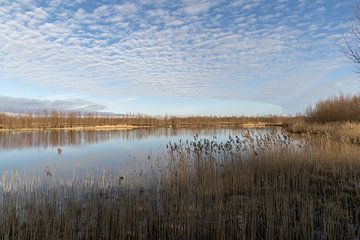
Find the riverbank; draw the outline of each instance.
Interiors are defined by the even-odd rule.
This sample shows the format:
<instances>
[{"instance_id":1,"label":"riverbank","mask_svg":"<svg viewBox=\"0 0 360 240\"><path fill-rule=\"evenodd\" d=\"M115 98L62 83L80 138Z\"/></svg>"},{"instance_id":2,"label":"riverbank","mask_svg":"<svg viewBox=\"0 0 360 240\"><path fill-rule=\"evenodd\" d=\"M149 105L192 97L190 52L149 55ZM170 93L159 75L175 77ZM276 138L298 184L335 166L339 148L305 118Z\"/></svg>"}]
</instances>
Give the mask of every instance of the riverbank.
<instances>
[{"instance_id":1,"label":"riverbank","mask_svg":"<svg viewBox=\"0 0 360 240\"><path fill-rule=\"evenodd\" d=\"M293 121L300 117L271 116L259 117L231 116L224 117L218 116L153 116L139 115L107 116L92 114L70 113L52 112L50 113L46 112L42 114L10 114L0 113L0 129L9 130L39 130L48 129L53 130L64 129L66 130L78 128L82 130L92 129L107 129L111 128L120 129L128 128L147 127L169 127L176 128L199 127L205 128L216 127L228 127L251 128L261 128L275 126L281 126L285 123ZM110 126L117 126L115 127L108 127Z\"/></svg>"},{"instance_id":2,"label":"riverbank","mask_svg":"<svg viewBox=\"0 0 360 240\"><path fill-rule=\"evenodd\" d=\"M202 124L197 123L193 123L173 124L174 125L169 124L162 126L152 126L155 127L178 128L235 128L252 129L257 128L261 129L262 128L277 127L281 127L285 126L285 123L281 122L249 122L243 123L223 122L219 122L217 123L208 124L206 123Z\"/></svg>"},{"instance_id":3,"label":"riverbank","mask_svg":"<svg viewBox=\"0 0 360 240\"><path fill-rule=\"evenodd\" d=\"M306 121L298 121L293 123L285 125L284 128L290 133L312 136L322 136L336 141L349 143L356 144L360 144L360 123L344 122L339 122L321 123Z\"/></svg>"},{"instance_id":4,"label":"riverbank","mask_svg":"<svg viewBox=\"0 0 360 240\"><path fill-rule=\"evenodd\" d=\"M234 124L233 122L220 122L211 124L185 123L181 124L151 125L134 125L126 124L86 126L48 127L37 127L15 128L0 128L0 132L15 132L38 131L115 131L130 130L142 128L172 128L176 129L185 128L228 128L251 129L261 129L275 127L280 127L292 134L297 134L311 136L321 136L329 138L336 141L356 144L360 144L360 123L343 122L321 123L311 122L304 119L290 119L289 121L283 122L251 122Z\"/></svg>"},{"instance_id":5,"label":"riverbank","mask_svg":"<svg viewBox=\"0 0 360 240\"><path fill-rule=\"evenodd\" d=\"M36 127L32 128L6 128L0 129L0 132L19 131L53 131L51 130L57 131L61 130L82 131L107 131L126 130L130 130L140 128L144 128L148 126L144 126L124 125L101 125L99 126L85 126L65 127L46 127L40 128Z\"/></svg>"},{"instance_id":6,"label":"riverbank","mask_svg":"<svg viewBox=\"0 0 360 240\"><path fill-rule=\"evenodd\" d=\"M189 124L167 125L162 126L154 125L131 125L125 124L109 125L87 126L62 127L37 127L15 128L0 128L0 132L19 131L49 131L53 130L57 131L59 130L82 131L110 131L125 130L129 130L141 128L152 128L156 127L175 128L224 128L232 127L250 129L259 128L257 129L272 127L283 127L285 123L279 122L272 123L264 122L260 122L237 124L229 123L221 123L209 125L205 124Z\"/></svg>"}]
</instances>

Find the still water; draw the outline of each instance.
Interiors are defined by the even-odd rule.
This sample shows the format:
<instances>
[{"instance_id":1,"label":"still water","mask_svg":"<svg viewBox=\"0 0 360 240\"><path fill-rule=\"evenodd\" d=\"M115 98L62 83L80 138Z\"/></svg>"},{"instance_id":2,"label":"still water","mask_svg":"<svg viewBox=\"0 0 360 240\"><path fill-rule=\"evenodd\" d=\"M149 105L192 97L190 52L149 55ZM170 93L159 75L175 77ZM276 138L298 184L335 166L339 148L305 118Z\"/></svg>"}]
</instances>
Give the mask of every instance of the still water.
<instances>
[{"instance_id":1,"label":"still water","mask_svg":"<svg viewBox=\"0 0 360 240\"><path fill-rule=\"evenodd\" d=\"M180 129L158 128L151 128L147 129L139 129L120 131L70 131L16 132L7 132L0 133L0 176L6 171L11 172L15 171L25 175L40 175L50 168L58 176L67 178L75 175L79 176L89 171L101 172L102 171L124 171L146 163L149 159L160 158L166 155L166 144L170 142L177 142L180 140L192 140L193 136L197 134L200 138L212 138L216 136L218 142L226 141L229 135L240 135L247 130L241 129ZM259 132L268 131L266 130L252 130ZM58 148L63 149L59 155Z\"/></svg>"}]
</instances>

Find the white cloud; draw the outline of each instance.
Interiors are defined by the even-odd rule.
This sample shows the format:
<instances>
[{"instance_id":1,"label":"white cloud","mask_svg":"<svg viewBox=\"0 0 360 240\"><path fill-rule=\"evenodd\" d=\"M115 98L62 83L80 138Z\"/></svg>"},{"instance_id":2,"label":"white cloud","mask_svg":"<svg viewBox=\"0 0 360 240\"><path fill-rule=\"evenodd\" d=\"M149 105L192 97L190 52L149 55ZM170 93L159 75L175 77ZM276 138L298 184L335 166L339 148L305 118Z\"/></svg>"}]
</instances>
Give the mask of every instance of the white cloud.
<instances>
[{"instance_id":1,"label":"white cloud","mask_svg":"<svg viewBox=\"0 0 360 240\"><path fill-rule=\"evenodd\" d=\"M189 14L190 15L195 15L204 13L208 12L210 8L218 4L217 3L216 1L185 1L185 5L184 9L185 13Z\"/></svg>"},{"instance_id":2,"label":"white cloud","mask_svg":"<svg viewBox=\"0 0 360 240\"><path fill-rule=\"evenodd\" d=\"M46 99L42 100L25 98L17 98L6 96L0 96L0 100L1 104L0 109L2 111L11 112L38 111L49 110L72 111L91 111L89 112L101 111L105 109L105 105L77 98L63 99L64 98Z\"/></svg>"},{"instance_id":3,"label":"white cloud","mask_svg":"<svg viewBox=\"0 0 360 240\"><path fill-rule=\"evenodd\" d=\"M138 10L137 6L135 4L131 3L125 3L121 5L115 5L114 8L115 12L122 15L135 14Z\"/></svg>"},{"instance_id":4,"label":"white cloud","mask_svg":"<svg viewBox=\"0 0 360 240\"><path fill-rule=\"evenodd\" d=\"M19 1L3 2L0 11L0 70L9 75L20 77L30 83L114 96L138 96L142 95L179 96L196 96L244 99L243 91L241 86L258 79L284 79L271 82L274 89L270 94L289 91L294 82L286 73L306 71L310 75L320 77L343 62L337 43L342 37L342 32L351 25L347 19L326 19L329 9L324 8L324 3L320 1L277 1L271 4L261 0L215 1L184 1L180 2L146 1L126 2L120 5L106 4L85 10L81 4L87 3L82 1L73 2L53 0L48 6L39 6L35 0L25 4ZM272 86L254 89L267 101L279 104L286 98L281 98L277 101L267 93ZM220 86L227 88L236 87L232 96L224 92ZM312 85L306 80L303 93ZM305 81L300 76L298 81Z\"/></svg>"}]
</instances>

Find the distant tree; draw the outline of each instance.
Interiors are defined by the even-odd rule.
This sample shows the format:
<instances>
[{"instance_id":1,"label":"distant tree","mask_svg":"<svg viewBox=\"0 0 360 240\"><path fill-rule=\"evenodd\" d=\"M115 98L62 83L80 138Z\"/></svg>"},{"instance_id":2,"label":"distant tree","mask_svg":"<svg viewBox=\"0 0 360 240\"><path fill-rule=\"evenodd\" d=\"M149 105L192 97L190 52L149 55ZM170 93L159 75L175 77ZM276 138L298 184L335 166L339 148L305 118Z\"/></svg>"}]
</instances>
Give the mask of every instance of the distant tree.
<instances>
[{"instance_id":1,"label":"distant tree","mask_svg":"<svg viewBox=\"0 0 360 240\"><path fill-rule=\"evenodd\" d=\"M357 72L360 72L360 5L358 5L355 9L356 24L352 27L352 34L351 38L346 38L345 40L345 44L342 48L343 53L353 62L357 65Z\"/></svg>"}]
</instances>

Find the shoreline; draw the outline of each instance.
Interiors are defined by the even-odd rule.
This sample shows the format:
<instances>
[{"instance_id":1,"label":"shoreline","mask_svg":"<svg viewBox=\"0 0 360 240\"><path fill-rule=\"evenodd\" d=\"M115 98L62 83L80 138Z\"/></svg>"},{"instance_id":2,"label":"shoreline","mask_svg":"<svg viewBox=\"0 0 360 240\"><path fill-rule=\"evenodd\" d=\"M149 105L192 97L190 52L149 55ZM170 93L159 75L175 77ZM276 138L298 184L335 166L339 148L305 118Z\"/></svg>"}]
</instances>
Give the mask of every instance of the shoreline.
<instances>
[{"instance_id":1,"label":"shoreline","mask_svg":"<svg viewBox=\"0 0 360 240\"><path fill-rule=\"evenodd\" d=\"M218 128L218 127L222 128L226 127L237 128L249 129L254 128L259 128L257 129L272 127L284 127L284 123L275 123L258 122L254 123L232 124L227 123L210 125L204 124L205 125L194 124L190 124L170 125L160 126L152 125L154 126L148 125L144 126L130 125L123 124L119 125L109 125L87 126L65 127L56 127L36 128L38 127L30 128L0 128L0 132L13 132L36 131L59 131L63 130L72 131L109 131L126 130L130 130L142 128L192 128L196 127L205 128Z\"/></svg>"},{"instance_id":2,"label":"shoreline","mask_svg":"<svg viewBox=\"0 0 360 240\"><path fill-rule=\"evenodd\" d=\"M39 128L6 128L0 129L0 132L8 132L13 131L17 132L32 131L59 131L63 130L78 131L107 131L126 130L130 130L140 128L146 128L149 126L144 126L124 125L101 125L97 126L86 126L66 127L61 128L59 127Z\"/></svg>"},{"instance_id":3,"label":"shoreline","mask_svg":"<svg viewBox=\"0 0 360 240\"><path fill-rule=\"evenodd\" d=\"M319 136L334 140L338 142L343 143L360 144L360 123L344 122L330 122L326 123L308 122L303 121L290 124L284 127L285 130L292 134L295 134L307 136Z\"/></svg>"}]
</instances>

